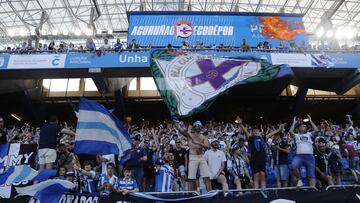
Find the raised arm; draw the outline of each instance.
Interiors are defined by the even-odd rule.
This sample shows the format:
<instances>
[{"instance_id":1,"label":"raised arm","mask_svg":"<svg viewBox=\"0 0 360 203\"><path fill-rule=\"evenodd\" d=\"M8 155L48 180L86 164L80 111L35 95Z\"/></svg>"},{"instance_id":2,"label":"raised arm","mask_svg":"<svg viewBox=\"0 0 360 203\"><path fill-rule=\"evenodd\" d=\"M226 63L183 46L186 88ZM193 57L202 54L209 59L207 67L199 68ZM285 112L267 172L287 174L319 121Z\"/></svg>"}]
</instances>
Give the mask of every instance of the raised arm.
<instances>
[{"instance_id":1,"label":"raised arm","mask_svg":"<svg viewBox=\"0 0 360 203\"><path fill-rule=\"evenodd\" d=\"M251 135L250 134L244 126L242 122L242 120L238 115L236 118L237 123L241 126L240 127L245 134L246 139L248 140Z\"/></svg>"},{"instance_id":2,"label":"raised arm","mask_svg":"<svg viewBox=\"0 0 360 203\"><path fill-rule=\"evenodd\" d=\"M267 139L278 133L283 130L284 126L285 126L285 124L281 124L278 129L275 130L271 132L266 135L266 139Z\"/></svg>"},{"instance_id":3,"label":"raised arm","mask_svg":"<svg viewBox=\"0 0 360 203\"><path fill-rule=\"evenodd\" d=\"M160 144L159 143L159 136L157 135L157 131L156 133L154 128L151 128L151 134L154 140L156 148L159 149Z\"/></svg>"},{"instance_id":4,"label":"raised arm","mask_svg":"<svg viewBox=\"0 0 360 203\"><path fill-rule=\"evenodd\" d=\"M64 128L61 130L62 135L63 134L66 134L71 136L75 136L75 132L72 131L68 129Z\"/></svg>"},{"instance_id":5,"label":"raised arm","mask_svg":"<svg viewBox=\"0 0 360 203\"><path fill-rule=\"evenodd\" d=\"M318 127L316 126L312 120L310 115L307 115L310 123L314 131L312 132L314 133L319 131Z\"/></svg>"},{"instance_id":6,"label":"raised arm","mask_svg":"<svg viewBox=\"0 0 360 203\"><path fill-rule=\"evenodd\" d=\"M190 139L192 139L191 135L189 134L188 129L187 129L184 127L180 125L180 121L176 120L174 120L174 125L175 127L178 131L179 132L186 137Z\"/></svg>"},{"instance_id":7,"label":"raised arm","mask_svg":"<svg viewBox=\"0 0 360 203\"><path fill-rule=\"evenodd\" d=\"M346 115L346 118L348 119L346 119L349 125L352 126L353 126L354 123L353 122L351 118L351 115Z\"/></svg>"},{"instance_id":8,"label":"raised arm","mask_svg":"<svg viewBox=\"0 0 360 203\"><path fill-rule=\"evenodd\" d=\"M297 118L295 117L294 116L292 124L289 130L289 132L291 135L292 137L294 134L294 132L295 126L297 122Z\"/></svg>"}]
</instances>

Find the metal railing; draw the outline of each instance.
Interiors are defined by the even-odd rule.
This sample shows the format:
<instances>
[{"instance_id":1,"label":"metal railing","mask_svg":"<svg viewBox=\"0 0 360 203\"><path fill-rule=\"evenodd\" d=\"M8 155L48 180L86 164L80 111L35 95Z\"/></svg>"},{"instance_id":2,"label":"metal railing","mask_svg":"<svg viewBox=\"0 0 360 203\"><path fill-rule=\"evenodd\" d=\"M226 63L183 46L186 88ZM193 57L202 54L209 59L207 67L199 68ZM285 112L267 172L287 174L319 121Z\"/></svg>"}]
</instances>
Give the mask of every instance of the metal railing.
<instances>
[{"instance_id":1,"label":"metal railing","mask_svg":"<svg viewBox=\"0 0 360 203\"><path fill-rule=\"evenodd\" d=\"M326 187L325 191L326 189L326 191L332 189L338 189L353 188L360 188L360 185L333 185Z\"/></svg>"},{"instance_id":2,"label":"metal railing","mask_svg":"<svg viewBox=\"0 0 360 203\"><path fill-rule=\"evenodd\" d=\"M178 194L184 195L188 194L189 195L196 196L200 195L200 193L196 191L178 191L174 192L144 192L145 194L154 195L159 195L166 194L166 195L170 194L175 195L180 195Z\"/></svg>"},{"instance_id":3,"label":"metal railing","mask_svg":"<svg viewBox=\"0 0 360 203\"><path fill-rule=\"evenodd\" d=\"M301 187L291 187L275 188L271 188L247 189L239 189L241 190L233 189L227 191L229 192L258 192L271 191L288 190L310 190L317 191L319 190L315 187L309 186L305 186ZM222 190L213 190L209 192L222 192Z\"/></svg>"}]
</instances>

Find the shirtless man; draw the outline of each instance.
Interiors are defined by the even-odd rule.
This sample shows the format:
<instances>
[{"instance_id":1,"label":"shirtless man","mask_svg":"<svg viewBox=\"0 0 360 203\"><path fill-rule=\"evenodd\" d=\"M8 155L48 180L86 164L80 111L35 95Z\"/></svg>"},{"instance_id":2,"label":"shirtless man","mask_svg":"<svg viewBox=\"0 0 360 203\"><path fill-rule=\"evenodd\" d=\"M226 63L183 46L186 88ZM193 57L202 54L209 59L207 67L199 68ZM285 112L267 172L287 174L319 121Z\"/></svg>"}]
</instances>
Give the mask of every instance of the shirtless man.
<instances>
[{"instance_id":1,"label":"shirtless man","mask_svg":"<svg viewBox=\"0 0 360 203\"><path fill-rule=\"evenodd\" d=\"M209 169L206 161L203 156L203 149L208 149L209 147L208 139L201 135L201 131L202 125L200 121L193 122L193 129L190 125L187 129L177 121L175 121L175 125L179 132L183 134L187 138L189 149L190 147L189 155L188 172L189 186L189 190L192 191L196 190L196 179L197 171L200 170L200 176L203 178L207 191L211 191L212 187L211 186Z\"/></svg>"}]
</instances>

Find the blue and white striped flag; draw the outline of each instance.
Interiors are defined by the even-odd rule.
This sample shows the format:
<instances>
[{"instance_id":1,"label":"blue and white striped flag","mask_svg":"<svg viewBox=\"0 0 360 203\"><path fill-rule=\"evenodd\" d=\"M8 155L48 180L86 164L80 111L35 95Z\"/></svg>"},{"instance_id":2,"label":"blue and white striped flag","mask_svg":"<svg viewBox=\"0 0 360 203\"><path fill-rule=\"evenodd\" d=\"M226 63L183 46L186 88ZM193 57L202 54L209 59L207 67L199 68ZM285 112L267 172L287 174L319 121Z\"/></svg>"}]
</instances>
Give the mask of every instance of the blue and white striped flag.
<instances>
[{"instance_id":1,"label":"blue and white striped flag","mask_svg":"<svg viewBox=\"0 0 360 203\"><path fill-rule=\"evenodd\" d=\"M42 171L37 171L33 169L28 165L20 165L16 166L12 166L7 170L4 173L0 174L0 185L5 184L9 184L32 180L43 181L48 179L48 178L56 175L56 170L46 169L40 170Z\"/></svg>"},{"instance_id":2,"label":"blue and white striped flag","mask_svg":"<svg viewBox=\"0 0 360 203\"><path fill-rule=\"evenodd\" d=\"M120 157L124 151L131 148L131 139L128 133L123 126L120 120L117 118L104 107L101 105L93 101L84 98L80 98L79 113L77 126L75 140L75 154L94 154L98 155L111 154L119 154Z\"/></svg>"},{"instance_id":3,"label":"blue and white striped flag","mask_svg":"<svg viewBox=\"0 0 360 203\"><path fill-rule=\"evenodd\" d=\"M33 185L25 187L16 187L16 190L18 194L18 196L32 196L34 197L42 203L57 203L63 194L68 191L75 188L75 184L71 182L64 180L55 179L53 180L49 180Z\"/></svg>"}]
</instances>

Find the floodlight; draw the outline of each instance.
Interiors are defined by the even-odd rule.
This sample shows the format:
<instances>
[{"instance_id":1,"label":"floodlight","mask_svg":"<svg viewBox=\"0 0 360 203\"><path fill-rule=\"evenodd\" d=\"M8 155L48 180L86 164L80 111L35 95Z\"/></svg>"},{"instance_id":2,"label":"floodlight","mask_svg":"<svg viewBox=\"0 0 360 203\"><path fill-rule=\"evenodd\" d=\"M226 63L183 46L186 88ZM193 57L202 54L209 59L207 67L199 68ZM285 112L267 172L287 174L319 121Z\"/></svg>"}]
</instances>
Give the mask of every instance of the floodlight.
<instances>
[{"instance_id":1,"label":"floodlight","mask_svg":"<svg viewBox=\"0 0 360 203\"><path fill-rule=\"evenodd\" d=\"M8 35L11 37L13 37L15 33L14 32L13 30L8 30Z\"/></svg>"},{"instance_id":2,"label":"floodlight","mask_svg":"<svg viewBox=\"0 0 360 203\"><path fill-rule=\"evenodd\" d=\"M356 34L355 30L350 27L347 27L345 30L346 35L344 36L348 39L351 39L355 37L355 32Z\"/></svg>"},{"instance_id":3,"label":"floodlight","mask_svg":"<svg viewBox=\"0 0 360 203\"><path fill-rule=\"evenodd\" d=\"M326 33L326 37L329 38L333 37L334 33L332 30L328 30Z\"/></svg>"},{"instance_id":4,"label":"floodlight","mask_svg":"<svg viewBox=\"0 0 360 203\"><path fill-rule=\"evenodd\" d=\"M76 29L74 33L75 33L76 36L79 36L81 33L80 29Z\"/></svg>"},{"instance_id":5,"label":"floodlight","mask_svg":"<svg viewBox=\"0 0 360 203\"><path fill-rule=\"evenodd\" d=\"M345 31L343 27L339 27L336 32L335 37L338 39L342 39L344 36L346 32Z\"/></svg>"},{"instance_id":6,"label":"floodlight","mask_svg":"<svg viewBox=\"0 0 360 203\"><path fill-rule=\"evenodd\" d=\"M20 36L24 36L22 37L26 36L26 30L23 29L19 31Z\"/></svg>"},{"instance_id":7,"label":"floodlight","mask_svg":"<svg viewBox=\"0 0 360 203\"><path fill-rule=\"evenodd\" d=\"M319 39L320 38L324 35L324 30L322 27L320 28L316 31L316 35Z\"/></svg>"},{"instance_id":8,"label":"floodlight","mask_svg":"<svg viewBox=\"0 0 360 203\"><path fill-rule=\"evenodd\" d=\"M88 28L85 30L85 34L88 36L91 36L92 34L92 30Z\"/></svg>"},{"instance_id":9,"label":"floodlight","mask_svg":"<svg viewBox=\"0 0 360 203\"><path fill-rule=\"evenodd\" d=\"M69 33L70 32L66 29L64 30L63 31L63 35L68 35Z\"/></svg>"}]
</instances>

